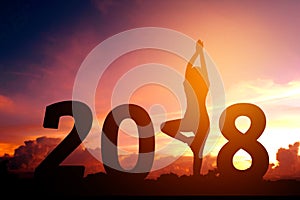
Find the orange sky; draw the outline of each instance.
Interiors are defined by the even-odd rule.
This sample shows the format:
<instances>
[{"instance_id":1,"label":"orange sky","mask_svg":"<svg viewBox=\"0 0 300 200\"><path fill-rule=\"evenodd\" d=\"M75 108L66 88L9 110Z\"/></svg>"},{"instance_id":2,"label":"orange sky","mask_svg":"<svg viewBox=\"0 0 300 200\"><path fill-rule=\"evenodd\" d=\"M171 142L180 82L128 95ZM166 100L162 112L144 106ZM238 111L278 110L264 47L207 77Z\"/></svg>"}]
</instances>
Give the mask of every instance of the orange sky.
<instances>
[{"instance_id":1,"label":"orange sky","mask_svg":"<svg viewBox=\"0 0 300 200\"><path fill-rule=\"evenodd\" d=\"M29 67L26 72L15 73L18 78L16 82L25 85L26 90L16 93L0 93L0 112L1 116L0 133L0 154L8 153L12 154L15 148L22 144L24 140L33 139L40 136L63 137L71 128L72 120L63 119L58 130L49 130L42 127L44 110L47 105L72 98L72 90L77 71L84 59L93 48L108 37L129 29L148 26L169 28L184 33L195 40L200 39L204 40L205 49L217 68L223 81L226 97L226 106L236 103L245 102L256 104L263 109L267 119L266 129L259 140L266 148L270 157L270 162L276 162L276 152L281 147L287 148L289 144L300 141L300 127L298 121L300 96L299 55L300 51L299 42L300 30L298 26L300 4L295 0L285 4L281 1L242 1L220 1L212 2L192 1L138 1L129 6L123 5L119 2L113 3L93 3L94 7L100 14L99 24L96 17L92 23L84 17L75 25L60 27L54 35L43 33L47 42L35 44L35 51L43 52L44 59L43 66L33 60L26 63ZM186 61L166 52L145 50L130 53L119 58L109 67L99 85L96 96L97 112L100 125L108 112L112 90L120 77L135 66L148 63L158 63L167 65L183 73ZM168 117L180 116L177 99L167 89L148 85L136 91L130 100L134 103L145 107L155 121L155 126L158 150L162 154L180 155L187 147L182 143L174 141L166 135L159 133L158 129L160 122ZM83 144L94 148L100 145L99 134L92 131ZM221 135L216 146L207 146L206 152L215 156L226 141ZM136 151L136 140L128 140L120 142L124 149ZM243 159L249 159L245 154L241 153ZM62 34L68 29L73 30L67 34ZM28 77L24 83L21 77ZM246 119L240 126L245 127ZM176 115L167 116L171 112ZM186 154L191 154L188 149Z\"/></svg>"}]
</instances>

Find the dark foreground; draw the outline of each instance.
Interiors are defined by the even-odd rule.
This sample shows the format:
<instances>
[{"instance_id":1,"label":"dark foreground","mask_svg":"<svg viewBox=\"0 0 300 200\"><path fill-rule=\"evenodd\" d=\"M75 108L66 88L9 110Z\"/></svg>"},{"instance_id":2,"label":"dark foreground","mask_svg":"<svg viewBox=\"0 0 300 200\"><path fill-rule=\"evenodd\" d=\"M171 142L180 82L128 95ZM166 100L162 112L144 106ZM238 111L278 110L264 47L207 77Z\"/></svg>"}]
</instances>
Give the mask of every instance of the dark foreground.
<instances>
[{"instance_id":1,"label":"dark foreground","mask_svg":"<svg viewBox=\"0 0 300 200\"><path fill-rule=\"evenodd\" d=\"M113 177L109 176L104 173L99 173L95 174L91 174L84 178L63 177L36 179L31 177L21 178L15 175L9 175L5 177L1 177L1 193L9 196L36 197L40 199L44 197L83 197L118 196L203 196L207 197L212 196L216 197L227 196L269 196L273 197L277 196L286 197L300 196L300 181L292 180L284 180L272 181L260 180L256 181L244 180L223 179L215 176L185 176L179 177L174 174L165 174L161 176L156 180L144 179L146 180L135 180L123 177Z\"/></svg>"}]
</instances>

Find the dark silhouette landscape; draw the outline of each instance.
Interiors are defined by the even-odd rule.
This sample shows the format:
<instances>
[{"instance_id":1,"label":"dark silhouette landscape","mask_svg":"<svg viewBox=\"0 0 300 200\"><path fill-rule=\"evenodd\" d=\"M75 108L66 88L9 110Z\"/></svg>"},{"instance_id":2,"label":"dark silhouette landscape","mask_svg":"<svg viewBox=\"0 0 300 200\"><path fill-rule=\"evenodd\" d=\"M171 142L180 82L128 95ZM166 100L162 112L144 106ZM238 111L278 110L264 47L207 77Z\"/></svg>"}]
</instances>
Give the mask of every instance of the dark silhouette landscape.
<instances>
[{"instance_id":1,"label":"dark silhouette landscape","mask_svg":"<svg viewBox=\"0 0 300 200\"><path fill-rule=\"evenodd\" d=\"M10 172L5 168L7 162L1 161L1 185L2 191L13 191L9 196L22 196L39 197L43 196L52 197L91 197L106 196L110 195L115 196L205 196L213 196L217 197L226 196L281 196L291 197L300 195L300 181L287 179L274 181L266 180L250 180L242 177L234 179L227 179L220 177L217 170L211 170L205 175L188 175L179 176L173 173L163 174L156 179L145 179L143 180L132 178L128 174L117 176L112 176L102 172L91 174L83 177L84 167L72 166L60 166L49 177L35 178L32 173L22 174L18 174Z\"/></svg>"}]
</instances>

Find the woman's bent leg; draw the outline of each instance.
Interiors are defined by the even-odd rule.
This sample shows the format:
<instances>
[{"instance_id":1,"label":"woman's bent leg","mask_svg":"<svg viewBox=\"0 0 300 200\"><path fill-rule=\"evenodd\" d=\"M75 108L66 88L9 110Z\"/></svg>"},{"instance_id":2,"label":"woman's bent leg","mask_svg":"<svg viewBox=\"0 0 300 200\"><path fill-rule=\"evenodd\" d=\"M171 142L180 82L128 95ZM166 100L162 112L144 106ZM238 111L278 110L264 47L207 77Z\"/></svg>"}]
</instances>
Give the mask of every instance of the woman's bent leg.
<instances>
[{"instance_id":1,"label":"woman's bent leg","mask_svg":"<svg viewBox=\"0 0 300 200\"><path fill-rule=\"evenodd\" d=\"M188 137L182 134L180 128L181 128L180 126L182 121L181 119L177 119L175 120L167 121L161 124L161 128L162 132L185 143L190 144L191 142L191 137Z\"/></svg>"}]
</instances>

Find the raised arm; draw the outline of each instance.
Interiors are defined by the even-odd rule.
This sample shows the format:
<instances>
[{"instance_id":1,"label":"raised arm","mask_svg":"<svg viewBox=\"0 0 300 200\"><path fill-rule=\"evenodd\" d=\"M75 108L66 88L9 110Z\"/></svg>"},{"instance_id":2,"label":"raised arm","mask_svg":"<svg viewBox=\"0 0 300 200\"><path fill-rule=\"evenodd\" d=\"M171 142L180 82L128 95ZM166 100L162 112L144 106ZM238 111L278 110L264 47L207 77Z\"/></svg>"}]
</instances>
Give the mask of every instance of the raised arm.
<instances>
[{"instance_id":1,"label":"raised arm","mask_svg":"<svg viewBox=\"0 0 300 200\"><path fill-rule=\"evenodd\" d=\"M206 82L208 87L209 87L210 84L208 74L207 68L205 60L204 52L203 47L203 41L199 40L197 42L197 51L199 54L201 67L201 71L202 75Z\"/></svg>"},{"instance_id":2,"label":"raised arm","mask_svg":"<svg viewBox=\"0 0 300 200\"><path fill-rule=\"evenodd\" d=\"M199 53L198 54L197 48L196 46L196 51L195 52L188 63L186 67L186 72L184 73L188 74L188 71L191 70L194 65L194 63L196 59L197 58Z\"/></svg>"}]
</instances>

